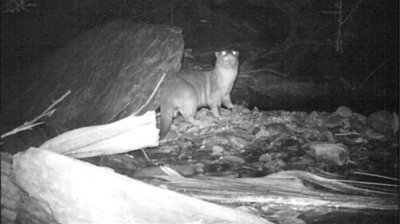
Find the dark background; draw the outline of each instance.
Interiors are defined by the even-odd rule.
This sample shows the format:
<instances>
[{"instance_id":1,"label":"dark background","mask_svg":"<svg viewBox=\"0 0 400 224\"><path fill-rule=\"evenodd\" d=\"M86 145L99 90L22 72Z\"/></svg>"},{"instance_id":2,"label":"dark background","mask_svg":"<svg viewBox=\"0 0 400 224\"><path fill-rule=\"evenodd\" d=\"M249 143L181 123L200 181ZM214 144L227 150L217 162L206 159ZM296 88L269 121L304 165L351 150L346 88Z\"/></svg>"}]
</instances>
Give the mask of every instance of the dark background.
<instances>
[{"instance_id":1,"label":"dark background","mask_svg":"<svg viewBox=\"0 0 400 224\"><path fill-rule=\"evenodd\" d=\"M11 90L22 94L29 83L23 83L26 78L21 70L39 62L83 32L112 20L121 19L137 22L172 25L183 28L185 48L190 48L195 59L199 61L208 61L202 55L222 48L234 48L240 51L242 71L253 71L265 67L286 75L291 79L319 85L328 88L331 95L315 101L287 104L273 104L255 100L248 103L249 107L257 107L264 110L282 109L291 110L320 110L331 111L340 105L349 105L354 111L366 114L381 110L399 112L399 2L395 0L380 1L376 0L346 1L326 0L277 1L273 0L143 0L25 0L25 7L18 7L11 0L3 0L1 7L1 51L2 111L10 98L5 96ZM341 25L337 22L340 17L340 11L345 22ZM189 62L184 61L183 67L190 66ZM265 75L272 75L265 71Z\"/></svg>"}]
</instances>

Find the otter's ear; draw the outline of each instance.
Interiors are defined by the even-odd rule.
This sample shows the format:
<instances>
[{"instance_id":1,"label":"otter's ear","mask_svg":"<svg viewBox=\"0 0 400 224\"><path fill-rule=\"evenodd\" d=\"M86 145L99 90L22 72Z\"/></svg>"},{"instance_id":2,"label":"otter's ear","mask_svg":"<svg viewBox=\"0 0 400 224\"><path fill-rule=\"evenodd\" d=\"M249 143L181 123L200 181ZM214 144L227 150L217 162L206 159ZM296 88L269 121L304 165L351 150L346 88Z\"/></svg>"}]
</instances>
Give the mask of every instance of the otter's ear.
<instances>
[{"instance_id":1,"label":"otter's ear","mask_svg":"<svg viewBox=\"0 0 400 224\"><path fill-rule=\"evenodd\" d=\"M219 52L215 52L215 56L218 57Z\"/></svg>"}]
</instances>

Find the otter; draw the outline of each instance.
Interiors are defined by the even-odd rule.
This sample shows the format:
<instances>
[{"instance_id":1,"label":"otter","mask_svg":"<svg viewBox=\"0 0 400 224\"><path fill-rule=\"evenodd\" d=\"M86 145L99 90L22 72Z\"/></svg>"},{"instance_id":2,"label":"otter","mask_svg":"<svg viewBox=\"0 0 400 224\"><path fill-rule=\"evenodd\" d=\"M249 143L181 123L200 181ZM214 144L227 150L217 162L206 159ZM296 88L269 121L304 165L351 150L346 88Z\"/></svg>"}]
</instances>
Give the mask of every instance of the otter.
<instances>
[{"instance_id":1,"label":"otter","mask_svg":"<svg viewBox=\"0 0 400 224\"><path fill-rule=\"evenodd\" d=\"M174 118L178 112L184 117L185 121L197 126L203 126L202 122L194 118L196 112L198 108L208 106L215 117L220 118L219 109L222 103L227 109L232 109L234 106L231 101L230 95L233 85L238 73L239 55L239 51L229 50L215 52L216 60L214 70L206 71L186 70L184 69L174 74L167 80L161 88L160 109L161 114L160 129L160 140L166 136Z\"/></svg>"}]
</instances>

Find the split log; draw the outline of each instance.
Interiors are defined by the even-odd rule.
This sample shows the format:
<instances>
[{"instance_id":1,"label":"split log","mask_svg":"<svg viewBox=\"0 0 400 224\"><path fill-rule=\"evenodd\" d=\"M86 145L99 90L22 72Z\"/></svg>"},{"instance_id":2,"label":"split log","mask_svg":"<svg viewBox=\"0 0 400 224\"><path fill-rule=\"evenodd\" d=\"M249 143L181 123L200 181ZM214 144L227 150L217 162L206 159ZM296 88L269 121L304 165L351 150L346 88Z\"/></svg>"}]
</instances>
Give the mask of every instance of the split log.
<instances>
[{"instance_id":1,"label":"split log","mask_svg":"<svg viewBox=\"0 0 400 224\"><path fill-rule=\"evenodd\" d=\"M75 158L83 158L104 155L108 155L126 152L146 147L154 147L158 146L159 130L156 126L156 115L154 111L152 111L138 117L132 115L111 124L86 127L75 129L67 132L47 141L40 146L41 149L45 149Z\"/></svg>"},{"instance_id":2,"label":"split log","mask_svg":"<svg viewBox=\"0 0 400 224\"><path fill-rule=\"evenodd\" d=\"M35 199L42 202L45 211L50 211L58 223L193 223L270 223L262 219L244 212L217 205L146 184L115 173L110 170L102 168L41 149L32 148L14 156L12 175L15 183Z\"/></svg>"}]
</instances>

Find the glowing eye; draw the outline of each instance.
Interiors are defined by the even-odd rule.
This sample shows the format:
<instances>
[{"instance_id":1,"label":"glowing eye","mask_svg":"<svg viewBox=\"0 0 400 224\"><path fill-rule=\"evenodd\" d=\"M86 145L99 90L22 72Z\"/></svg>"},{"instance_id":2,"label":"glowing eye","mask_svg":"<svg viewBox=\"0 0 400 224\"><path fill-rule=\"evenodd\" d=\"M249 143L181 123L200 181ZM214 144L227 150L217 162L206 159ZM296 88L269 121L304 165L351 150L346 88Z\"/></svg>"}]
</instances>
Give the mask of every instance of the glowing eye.
<instances>
[{"instance_id":1,"label":"glowing eye","mask_svg":"<svg viewBox=\"0 0 400 224\"><path fill-rule=\"evenodd\" d=\"M238 51L232 51L233 56L234 55L237 55L238 53Z\"/></svg>"},{"instance_id":2,"label":"glowing eye","mask_svg":"<svg viewBox=\"0 0 400 224\"><path fill-rule=\"evenodd\" d=\"M227 52L226 51L222 51L221 53L222 55L226 55Z\"/></svg>"}]
</instances>

